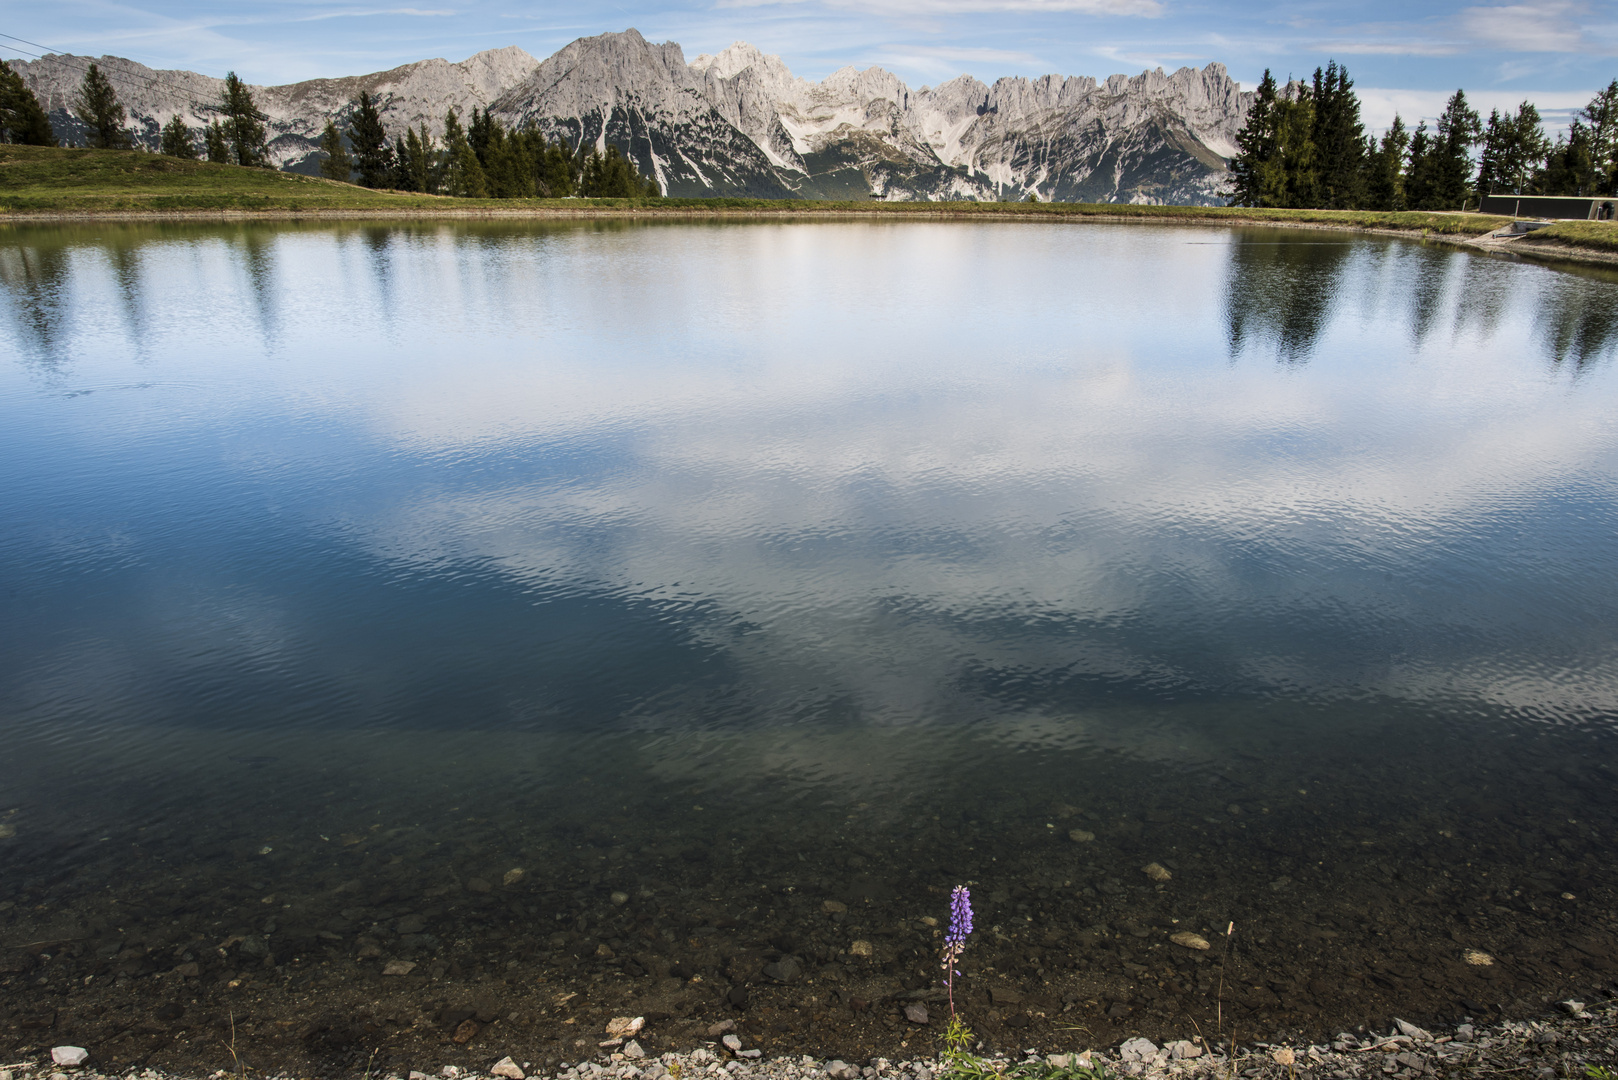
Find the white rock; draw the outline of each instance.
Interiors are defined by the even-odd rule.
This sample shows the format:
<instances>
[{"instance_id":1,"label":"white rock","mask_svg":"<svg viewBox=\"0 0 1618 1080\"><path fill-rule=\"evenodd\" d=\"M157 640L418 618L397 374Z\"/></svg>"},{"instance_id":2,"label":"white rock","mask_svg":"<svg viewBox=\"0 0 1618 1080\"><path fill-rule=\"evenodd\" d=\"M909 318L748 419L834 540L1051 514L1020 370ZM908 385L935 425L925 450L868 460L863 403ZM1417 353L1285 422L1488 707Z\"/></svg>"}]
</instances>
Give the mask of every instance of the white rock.
<instances>
[{"instance_id":1,"label":"white rock","mask_svg":"<svg viewBox=\"0 0 1618 1080\"><path fill-rule=\"evenodd\" d=\"M617 1017L610 1019L606 1027L606 1032L610 1037L621 1039L632 1037L641 1031L645 1023L644 1017Z\"/></svg>"},{"instance_id":2,"label":"white rock","mask_svg":"<svg viewBox=\"0 0 1618 1080\"><path fill-rule=\"evenodd\" d=\"M1148 1060L1158 1052L1158 1047L1149 1040L1142 1037L1137 1037L1126 1041L1120 1045L1119 1050L1120 1057L1126 1062L1139 1062Z\"/></svg>"},{"instance_id":3,"label":"white rock","mask_svg":"<svg viewBox=\"0 0 1618 1080\"><path fill-rule=\"evenodd\" d=\"M76 1067L85 1063L89 1057L88 1051L82 1047L68 1046L59 1046L52 1049L51 1053L52 1061L57 1065L67 1067Z\"/></svg>"},{"instance_id":4,"label":"white rock","mask_svg":"<svg viewBox=\"0 0 1618 1080\"><path fill-rule=\"evenodd\" d=\"M1178 1040L1167 1044L1166 1048L1170 1053L1171 1057L1177 1060L1190 1059L1199 1057L1203 1052L1202 1048L1195 1043L1187 1040Z\"/></svg>"},{"instance_id":5,"label":"white rock","mask_svg":"<svg viewBox=\"0 0 1618 1080\"><path fill-rule=\"evenodd\" d=\"M512 1080L525 1080L525 1074L509 1055L503 1058L492 1066L490 1070L491 1075Z\"/></svg>"},{"instance_id":6,"label":"white rock","mask_svg":"<svg viewBox=\"0 0 1618 1080\"><path fill-rule=\"evenodd\" d=\"M407 1080L431 1080L427 1074L417 1071L412 1070L408 1075Z\"/></svg>"},{"instance_id":7,"label":"white rock","mask_svg":"<svg viewBox=\"0 0 1618 1080\"><path fill-rule=\"evenodd\" d=\"M1570 1016L1579 1017L1585 1015L1586 1009L1585 1003L1576 1000L1568 999L1558 1003Z\"/></svg>"},{"instance_id":8,"label":"white rock","mask_svg":"<svg viewBox=\"0 0 1618 1080\"><path fill-rule=\"evenodd\" d=\"M637 1041L631 1040L623 1046L623 1052L626 1058L636 1060L644 1058L646 1055L644 1050Z\"/></svg>"},{"instance_id":9,"label":"white rock","mask_svg":"<svg viewBox=\"0 0 1618 1080\"><path fill-rule=\"evenodd\" d=\"M735 1055L739 1058L756 1059L762 1057L762 1049L752 1049L737 1051Z\"/></svg>"},{"instance_id":10,"label":"white rock","mask_svg":"<svg viewBox=\"0 0 1618 1080\"><path fill-rule=\"evenodd\" d=\"M839 1059L834 1059L826 1064L825 1068L826 1074L834 1080L856 1080L860 1075L860 1069Z\"/></svg>"},{"instance_id":11,"label":"white rock","mask_svg":"<svg viewBox=\"0 0 1618 1080\"><path fill-rule=\"evenodd\" d=\"M418 966L416 962L399 960L387 962L382 972L383 976L407 976Z\"/></svg>"},{"instance_id":12,"label":"white rock","mask_svg":"<svg viewBox=\"0 0 1618 1080\"><path fill-rule=\"evenodd\" d=\"M734 1053L741 1050L742 1043L738 1035L731 1033L727 1033L722 1038L723 1045Z\"/></svg>"},{"instance_id":13,"label":"white rock","mask_svg":"<svg viewBox=\"0 0 1618 1080\"><path fill-rule=\"evenodd\" d=\"M1395 1018L1395 1024L1401 1033L1413 1039L1424 1041L1432 1041L1433 1037L1430 1033L1401 1019Z\"/></svg>"}]
</instances>

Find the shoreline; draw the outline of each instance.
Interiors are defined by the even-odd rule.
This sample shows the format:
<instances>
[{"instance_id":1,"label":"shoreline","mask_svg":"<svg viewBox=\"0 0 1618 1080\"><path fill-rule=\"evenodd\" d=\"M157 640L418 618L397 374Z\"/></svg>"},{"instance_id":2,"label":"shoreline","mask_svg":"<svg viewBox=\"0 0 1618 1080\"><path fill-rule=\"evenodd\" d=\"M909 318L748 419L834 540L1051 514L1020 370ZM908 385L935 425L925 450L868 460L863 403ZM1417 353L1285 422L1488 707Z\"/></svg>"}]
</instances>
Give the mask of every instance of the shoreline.
<instances>
[{"instance_id":1,"label":"shoreline","mask_svg":"<svg viewBox=\"0 0 1618 1080\"><path fill-rule=\"evenodd\" d=\"M1036 211L969 209L938 203L935 210L896 204L865 208L831 206L821 209L792 206L776 210L755 207L627 206L536 207L282 208L251 209L31 211L0 212L0 224L17 225L121 223L344 222L408 223L427 222L547 221L555 222L616 220L643 223L662 221L804 222L857 220L1058 222L1066 224L1138 224L1226 228L1253 227L1339 232L1436 242L1455 248L1494 255L1521 256L1540 263L1618 267L1618 252L1551 237L1494 238L1495 225L1480 233L1437 232L1430 229L1278 217L1231 208L1203 208L1226 213L1194 213L1183 207L1146 207L1130 214L1067 208Z\"/></svg>"},{"instance_id":2,"label":"shoreline","mask_svg":"<svg viewBox=\"0 0 1618 1080\"><path fill-rule=\"evenodd\" d=\"M1412 1080L1434 1076L1512 1077L1524 1080L1606 1080L1618 1066L1618 994L1599 1002L1561 1001L1556 1013L1488 1024L1464 1016L1454 1027L1428 1030L1397 1018L1385 1034L1363 1028L1338 1033L1326 1042L1208 1042L1198 1033L1160 1045L1137 1036L1112 1046L1053 1052L1035 1046L1010 1053L985 1053L963 1068L926 1053L900 1061L881 1057L850 1061L786 1052L767 1056L749 1044L746 1020L713 1023L697 1046L657 1054L640 1047L641 1017L613 1020L609 1031L586 1033L596 1045L576 1060L547 1063L524 1060L525 1049L493 1040L482 1053L482 1067L447 1065L428 1060L376 1064L377 1051L309 1073L254 1069L249 1050L219 1039L220 1068L183 1072L131 1067L106 1073L97 1068L92 1049L79 1066L68 1064L88 1048L65 1046L37 1049L27 1058L0 1064L0 1080L212 1080L255 1073L267 1080L290 1080L305 1075L384 1080L784 1080L1076 1080L1227 1080L1239 1076L1248 1080ZM927 1031L938 1042L941 1023Z\"/></svg>"}]
</instances>

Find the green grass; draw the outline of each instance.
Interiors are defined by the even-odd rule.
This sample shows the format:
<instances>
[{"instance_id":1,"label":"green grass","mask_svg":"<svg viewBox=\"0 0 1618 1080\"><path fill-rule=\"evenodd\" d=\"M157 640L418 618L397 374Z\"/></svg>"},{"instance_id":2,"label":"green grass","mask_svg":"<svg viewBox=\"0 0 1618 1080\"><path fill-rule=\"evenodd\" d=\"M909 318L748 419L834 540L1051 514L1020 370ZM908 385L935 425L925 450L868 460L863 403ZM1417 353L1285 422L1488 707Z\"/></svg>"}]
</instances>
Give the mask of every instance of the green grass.
<instances>
[{"instance_id":1,"label":"green grass","mask_svg":"<svg viewBox=\"0 0 1618 1080\"><path fill-rule=\"evenodd\" d=\"M781 200L727 198L636 201L599 199L540 200L469 200L368 190L352 185L273 171L175 159L144 152L44 148L0 145L0 214L43 213L76 215L115 212L356 212L421 216L496 213L633 211L636 215L719 215L740 217L850 213L950 218L1007 216L1053 219L1109 218L1146 221L1287 224L1376 229L1460 237L1482 235L1509 220L1472 214L1398 213L1111 204L957 202L953 203Z\"/></svg>"},{"instance_id":2,"label":"green grass","mask_svg":"<svg viewBox=\"0 0 1618 1080\"><path fill-rule=\"evenodd\" d=\"M1614 253L1618 253L1618 222L1578 221L1561 221L1541 230L1537 230L1514 243L1551 244Z\"/></svg>"}]
</instances>

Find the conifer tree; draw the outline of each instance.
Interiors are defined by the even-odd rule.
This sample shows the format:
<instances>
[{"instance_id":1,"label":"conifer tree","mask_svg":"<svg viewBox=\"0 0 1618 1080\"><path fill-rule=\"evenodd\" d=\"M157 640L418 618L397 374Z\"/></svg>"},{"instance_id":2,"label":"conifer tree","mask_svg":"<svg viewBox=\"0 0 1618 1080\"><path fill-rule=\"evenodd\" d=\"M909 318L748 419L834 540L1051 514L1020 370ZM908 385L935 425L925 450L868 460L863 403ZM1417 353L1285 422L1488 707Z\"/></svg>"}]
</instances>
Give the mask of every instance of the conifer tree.
<instances>
[{"instance_id":1,"label":"conifer tree","mask_svg":"<svg viewBox=\"0 0 1618 1080\"><path fill-rule=\"evenodd\" d=\"M1501 116L1497 110L1493 110L1484 128L1477 183L1478 194L1523 194L1527 191L1536 168L1550 150L1550 143L1543 133L1537 107L1524 100L1514 116Z\"/></svg>"},{"instance_id":2,"label":"conifer tree","mask_svg":"<svg viewBox=\"0 0 1618 1080\"><path fill-rule=\"evenodd\" d=\"M1396 114L1392 124L1373 153L1368 154L1363 208L1380 211L1396 211L1404 208L1404 175L1406 163L1406 153L1410 144L1410 137L1400 116Z\"/></svg>"},{"instance_id":3,"label":"conifer tree","mask_svg":"<svg viewBox=\"0 0 1618 1080\"><path fill-rule=\"evenodd\" d=\"M1279 151L1282 171L1286 182L1284 199L1278 205L1293 208L1314 208L1321 204L1320 171L1317 148L1313 140L1315 104L1308 85L1290 84L1280 102L1278 117Z\"/></svg>"},{"instance_id":4,"label":"conifer tree","mask_svg":"<svg viewBox=\"0 0 1618 1080\"><path fill-rule=\"evenodd\" d=\"M215 119L205 130L204 137L207 160L214 163L231 163L232 158L231 149L224 129L219 121Z\"/></svg>"},{"instance_id":5,"label":"conifer tree","mask_svg":"<svg viewBox=\"0 0 1618 1080\"><path fill-rule=\"evenodd\" d=\"M1537 193L1552 195L1587 196L1594 194L1598 183L1592 153L1592 139L1590 129L1578 120L1574 120L1566 136L1560 136L1547 155L1536 189Z\"/></svg>"},{"instance_id":6,"label":"conifer tree","mask_svg":"<svg viewBox=\"0 0 1618 1080\"><path fill-rule=\"evenodd\" d=\"M1431 154L1433 183L1429 204L1420 209L1460 210L1471 192L1469 181L1474 173L1469 151L1482 137L1480 116L1468 106L1463 90L1458 89L1450 99L1438 121L1436 136Z\"/></svg>"},{"instance_id":7,"label":"conifer tree","mask_svg":"<svg viewBox=\"0 0 1618 1080\"><path fill-rule=\"evenodd\" d=\"M1436 204L1435 155L1435 141L1424 120L1420 120L1411 138L1408 169L1405 180L1405 201L1407 209L1418 210L1430 209Z\"/></svg>"},{"instance_id":8,"label":"conifer tree","mask_svg":"<svg viewBox=\"0 0 1618 1080\"><path fill-rule=\"evenodd\" d=\"M1596 195L1618 195L1618 79L1614 79L1606 88L1600 91L1578 115L1589 130L1589 150L1597 188Z\"/></svg>"},{"instance_id":9,"label":"conifer tree","mask_svg":"<svg viewBox=\"0 0 1618 1080\"><path fill-rule=\"evenodd\" d=\"M1243 126L1236 136L1238 152L1231 162L1232 185L1228 192L1231 205L1252 207L1279 206L1284 199L1285 183L1279 155L1279 90L1270 70L1266 68Z\"/></svg>"},{"instance_id":10,"label":"conifer tree","mask_svg":"<svg viewBox=\"0 0 1618 1080\"><path fill-rule=\"evenodd\" d=\"M261 122L268 118L257 109L247 86L232 70L227 75L222 93L221 109L225 117L223 125L226 139L231 151L231 160L237 165L268 167L268 159L265 128Z\"/></svg>"},{"instance_id":11,"label":"conifer tree","mask_svg":"<svg viewBox=\"0 0 1618 1080\"><path fill-rule=\"evenodd\" d=\"M166 155L187 160L194 160L199 156L193 135L179 113L174 113L161 130L160 152Z\"/></svg>"},{"instance_id":12,"label":"conifer tree","mask_svg":"<svg viewBox=\"0 0 1618 1080\"><path fill-rule=\"evenodd\" d=\"M457 197L478 198L488 197L487 187L482 168L454 109L450 107L445 116L445 160L443 189L446 194Z\"/></svg>"},{"instance_id":13,"label":"conifer tree","mask_svg":"<svg viewBox=\"0 0 1618 1080\"><path fill-rule=\"evenodd\" d=\"M124 128L126 113L111 84L96 63L92 61L72 102L72 112L87 128L88 145L94 148L105 149L127 148L132 143Z\"/></svg>"},{"instance_id":14,"label":"conifer tree","mask_svg":"<svg viewBox=\"0 0 1618 1080\"><path fill-rule=\"evenodd\" d=\"M36 96L23 80L21 74L11 69L4 61L0 59L0 141L21 145L56 146L57 142L48 119Z\"/></svg>"},{"instance_id":15,"label":"conifer tree","mask_svg":"<svg viewBox=\"0 0 1618 1080\"><path fill-rule=\"evenodd\" d=\"M374 99L362 90L347 132L360 182L364 187L377 188L385 186L392 178L394 169L393 154L387 143L387 137Z\"/></svg>"},{"instance_id":16,"label":"conifer tree","mask_svg":"<svg viewBox=\"0 0 1618 1080\"><path fill-rule=\"evenodd\" d=\"M1359 102L1346 68L1339 67L1333 59L1323 70L1316 68L1311 96L1313 111L1311 135L1317 166L1317 183L1313 205L1329 209L1354 209L1362 202L1365 179L1366 146Z\"/></svg>"},{"instance_id":17,"label":"conifer tree","mask_svg":"<svg viewBox=\"0 0 1618 1080\"><path fill-rule=\"evenodd\" d=\"M320 165L321 175L329 179L348 182L353 170L353 159L343 141L341 133L332 119L328 119L322 133L320 144L320 150L323 156Z\"/></svg>"}]
</instances>

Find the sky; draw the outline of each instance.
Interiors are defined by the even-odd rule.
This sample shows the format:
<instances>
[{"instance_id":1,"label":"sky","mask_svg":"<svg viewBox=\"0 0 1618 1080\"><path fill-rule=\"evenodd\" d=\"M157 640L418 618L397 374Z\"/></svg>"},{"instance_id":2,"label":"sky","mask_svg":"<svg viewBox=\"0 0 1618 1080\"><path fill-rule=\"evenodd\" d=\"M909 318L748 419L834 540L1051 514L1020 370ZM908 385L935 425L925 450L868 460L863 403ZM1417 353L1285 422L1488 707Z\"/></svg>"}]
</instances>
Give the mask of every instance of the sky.
<instances>
[{"instance_id":1,"label":"sky","mask_svg":"<svg viewBox=\"0 0 1618 1080\"><path fill-rule=\"evenodd\" d=\"M1533 100L1555 128L1618 74L1618 4L1611 0L1446 0L1371 0L1359 4L1265 0L670 0L664 3L533 0L414 0L418 6L297 0L59 0L50 4L10 7L0 26L0 58L30 58L42 45L56 51L128 57L156 68L188 69L219 77L232 69L252 83L271 84L371 72L434 56L456 61L485 49L516 45L542 59L575 38L634 27L650 40L679 42L688 60L742 39L781 57L796 74L816 80L845 65L884 67L917 89L966 73L988 82L1003 76L1138 74L1141 70L1222 63L1247 88L1266 70L1303 77L1331 58L1349 67L1369 126L1381 129L1397 111L1408 120L1437 116L1449 94L1460 87L1483 113Z\"/></svg>"}]
</instances>

